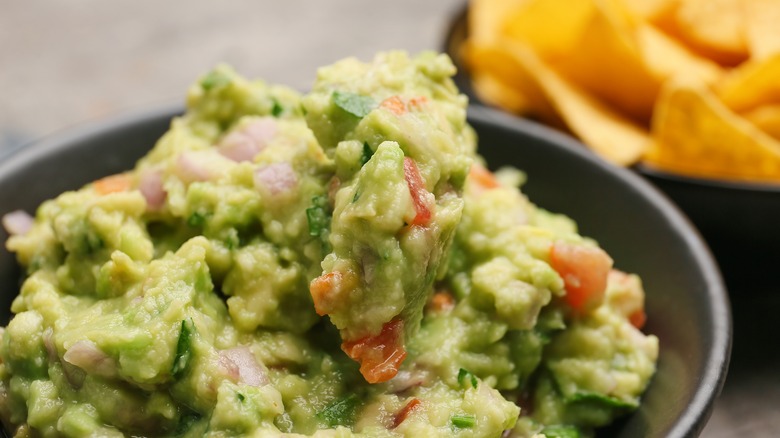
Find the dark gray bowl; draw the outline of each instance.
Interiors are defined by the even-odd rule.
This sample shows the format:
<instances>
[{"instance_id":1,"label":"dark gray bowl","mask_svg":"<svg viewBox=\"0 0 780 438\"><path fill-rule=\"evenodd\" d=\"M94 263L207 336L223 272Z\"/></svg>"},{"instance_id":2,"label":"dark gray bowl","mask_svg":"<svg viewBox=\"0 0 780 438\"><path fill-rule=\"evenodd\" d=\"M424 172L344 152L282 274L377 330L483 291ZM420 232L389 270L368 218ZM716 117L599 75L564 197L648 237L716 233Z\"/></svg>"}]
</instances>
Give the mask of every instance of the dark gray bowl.
<instances>
[{"instance_id":1,"label":"dark gray bowl","mask_svg":"<svg viewBox=\"0 0 780 438\"><path fill-rule=\"evenodd\" d=\"M576 219L583 234L593 237L615 258L617 267L641 274L647 291L647 331L659 337L661 351L658 370L639 410L612 426L599 432L599 436L630 437L680 437L697 435L708 419L727 372L731 342L731 320L727 295L717 267L705 244L689 223L667 199L634 173L608 165L587 152L576 141L542 126L481 107L471 107L469 119L480 137L480 151L492 165L513 165L527 172L529 180L524 190L533 201L549 210L564 213ZM106 175L129 169L168 127L170 118L180 111L180 107L168 107L116 118L63 132L17 151L0 162L0 215L19 208L32 212L42 201ZM0 250L0 282L4 291L0 304L0 314L4 324L8 319L10 302L17 293L20 273L12 254ZM0 230L0 239L5 240L5 232Z\"/></svg>"}]
</instances>

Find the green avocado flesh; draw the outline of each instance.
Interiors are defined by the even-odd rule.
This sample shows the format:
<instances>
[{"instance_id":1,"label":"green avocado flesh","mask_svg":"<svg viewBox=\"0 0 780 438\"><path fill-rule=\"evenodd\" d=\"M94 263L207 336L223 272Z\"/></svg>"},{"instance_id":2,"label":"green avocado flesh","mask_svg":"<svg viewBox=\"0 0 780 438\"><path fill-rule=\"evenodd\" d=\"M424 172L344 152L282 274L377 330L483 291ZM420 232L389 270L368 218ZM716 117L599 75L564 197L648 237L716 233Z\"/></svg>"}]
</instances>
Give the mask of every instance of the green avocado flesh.
<instances>
[{"instance_id":1,"label":"green avocado flesh","mask_svg":"<svg viewBox=\"0 0 780 438\"><path fill-rule=\"evenodd\" d=\"M7 243L26 273L8 325L0 330L0 416L7 432L16 437L155 436L239 436L580 437L636 409L655 370L659 341L635 327L645 299L639 277L611 269L611 261L593 240L579 236L572 220L536 207L517 189L525 176L513 168L490 173L476 152L476 135L466 121L467 101L450 79L456 70L447 56L427 52L411 57L402 52L387 52L366 63L350 58L320 69L310 94L243 78L227 66L219 66L192 85L187 94L187 109L131 171L108 177L42 203L29 230L13 232Z\"/></svg>"}]
</instances>

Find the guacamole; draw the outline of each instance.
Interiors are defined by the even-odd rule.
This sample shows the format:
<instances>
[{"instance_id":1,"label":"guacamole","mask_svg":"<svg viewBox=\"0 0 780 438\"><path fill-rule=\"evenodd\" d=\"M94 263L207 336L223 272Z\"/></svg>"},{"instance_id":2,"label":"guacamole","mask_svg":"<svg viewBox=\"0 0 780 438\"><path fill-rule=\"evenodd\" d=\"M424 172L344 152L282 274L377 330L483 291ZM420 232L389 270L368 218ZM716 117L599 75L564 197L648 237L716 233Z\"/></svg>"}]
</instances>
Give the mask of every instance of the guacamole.
<instances>
[{"instance_id":1,"label":"guacamole","mask_svg":"<svg viewBox=\"0 0 780 438\"><path fill-rule=\"evenodd\" d=\"M25 225L21 211L3 219L11 235L7 243L26 273L0 344L0 419L13 436L215 436L358 436L579 437L635 409L655 370L659 340L642 332L644 295L639 277L613 269L613 260L592 240L578 235L573 220L537 207L518 190L524 175L515 169L488 170L476 151L476 136L465 120L467 102L450 79L456 70L444 54L388 52L367 63L347 59L321 69L310 93L303 95L288 88L245 79L224 65L201 77L187 93L187 109L131 171L107 177L43 203Z\"/></svg>"}]
</instances>

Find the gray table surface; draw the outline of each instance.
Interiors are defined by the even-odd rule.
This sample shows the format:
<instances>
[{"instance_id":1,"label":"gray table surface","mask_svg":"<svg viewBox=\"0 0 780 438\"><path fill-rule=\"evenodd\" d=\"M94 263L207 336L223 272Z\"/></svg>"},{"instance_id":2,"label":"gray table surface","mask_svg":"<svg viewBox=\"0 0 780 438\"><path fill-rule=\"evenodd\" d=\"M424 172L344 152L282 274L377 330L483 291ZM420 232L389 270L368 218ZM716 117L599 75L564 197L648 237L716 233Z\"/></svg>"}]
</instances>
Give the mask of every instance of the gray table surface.
<instances>
[{"instance_id":1,"label":"gray table surface","mask_svg":"<svg viewBox=\"0 0 780 438\"><path fill-rule=\"evenodd\" d=\"M349 55L367 59L376 51L392 49L420 50L439 48L449 21L462 5L462 0L398 0L381 2L365 0L232 0L226 1L160 0L0 0L0 152L72 125L119 112L180 100L188 85L201 73L220 62L228 62L246 75L305 89L312 83L317 67ZM778 330L770 324L755 326L751 309L757 306L780 308L780 300L755 295L735 308L736 333L735 354L745 350L743 359L733 361L730 377L702 437L780 436L780 415L775 415L780 407L780 373L771 361L764 360L761 347L755 351L740 347L738 339L748 337L752 330ZM749 325L740 337L740 324Z\"/></svg>"}]
</instances>

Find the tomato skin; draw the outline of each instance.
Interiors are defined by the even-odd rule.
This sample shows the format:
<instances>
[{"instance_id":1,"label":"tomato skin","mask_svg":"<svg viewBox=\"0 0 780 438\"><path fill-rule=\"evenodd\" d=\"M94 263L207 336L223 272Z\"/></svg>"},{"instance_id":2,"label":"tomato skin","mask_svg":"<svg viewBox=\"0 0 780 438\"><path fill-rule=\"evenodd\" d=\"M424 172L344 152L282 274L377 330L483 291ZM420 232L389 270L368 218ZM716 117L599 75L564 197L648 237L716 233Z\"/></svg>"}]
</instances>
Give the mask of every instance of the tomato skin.
<instances>
[{"instance_id":1,"label":"tomato skin","mask_svg":"<svg viewBox=\"0 0 780 438\"><path fill-rule=\"evenodd\" d=\"M416 214L409 225L425 226L429 223L432 217L432 212L429 206L428 199L432 196L425 187L424 181L414 160L408 157L404 157L404 174L413 202Z\"/></svg>"},{"instance_id":2,"label":"tomato skin","mask_svg":"<svg viewBox=\"0 0 780 438\"><path fill-rule=\"evenodd\" d=\"M357 287L358 278L353 271L345 270L347 271L335 271L321 275L313 280L310 284L309 288L315 308L316 313L321 316L334 312L347 294L352 290Z\"/></svg>"},{"instance_id":3,"label":"tomato skin","mask_svg":"<svg viewBox=\"0 0 780 438\"><path fill-rule=\"evenodd\" d=\"M587 314L603 303L607 283L607 279L613 263L612 259L601 248L572 244L564 242L556 242L550 248L550 265L563 279L566 292L564 301L572 310L575 314L582 315Z\"/></svg>"},{"instance_id":4,"label":"tomato skin","mask_svg":"<svg viewBox=\"0 0 780 438\"><path fill-rule=\"evenodd\" d=\"M129 190L132 185L131 177L126 174L122 173L105 177L94 182L93 186L96 192L100 195L104 195L112 193L123 192Z\"/></svg>"},{"instance_id":5,"label":"tomato skin","mask_svg":"<svg viewBox=\"0 0 780 438\"><path fill-rule=\"evenodd\" d=\"M647 318L645 311L642 309L638 309L629 315L628 318L629 322L636 328L641 330L643 328Z\"/></svg>"},{"instance_id":6,"label":"tomato skin","mask_svg":"<svg viewBox=\"0 0 780 438\"><path fill-rule=\"evenodd\" d=\"M417 398L412 398L393 418L391 429L397 428L407 418L409 414L419 406L422 402Z\"/></svg>"},{"instance_id":7,"label":"tomato skin","mask_svg":"<svg viewBox=\"0 0 780 438\"><path fill-rule=\"evenodd\" d=\"M394 378L407 354L403 345L403 332L404 324L402 319L395 319L384 324L380 333L375 336L369 336L353 341L345 341L341 347L348 356L360 363L360 371L368 383L381 383Z\"/></svg>"}]
</instances>

